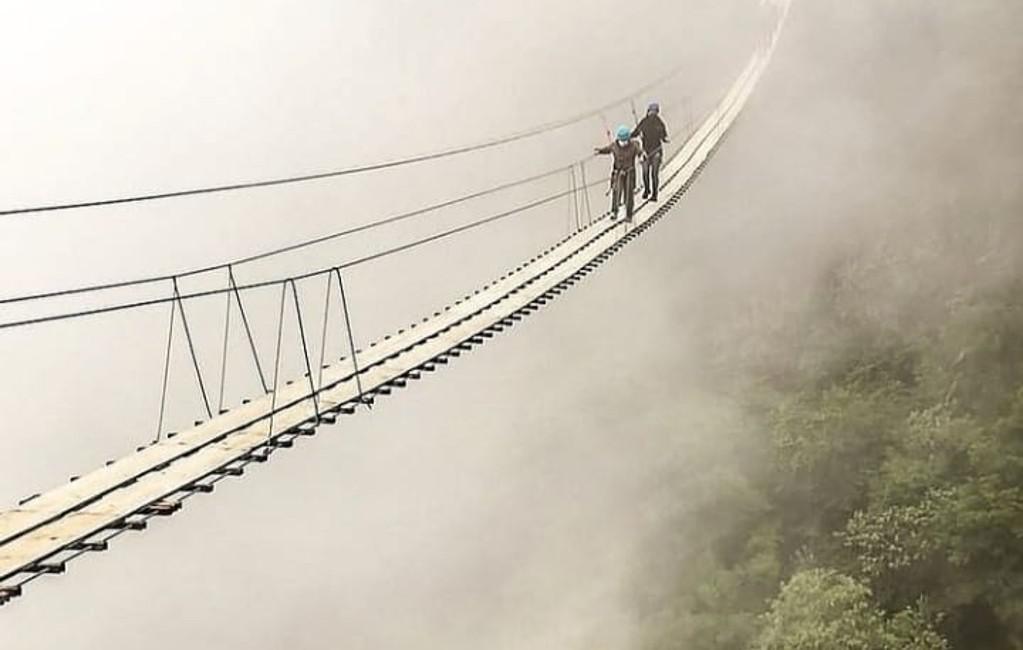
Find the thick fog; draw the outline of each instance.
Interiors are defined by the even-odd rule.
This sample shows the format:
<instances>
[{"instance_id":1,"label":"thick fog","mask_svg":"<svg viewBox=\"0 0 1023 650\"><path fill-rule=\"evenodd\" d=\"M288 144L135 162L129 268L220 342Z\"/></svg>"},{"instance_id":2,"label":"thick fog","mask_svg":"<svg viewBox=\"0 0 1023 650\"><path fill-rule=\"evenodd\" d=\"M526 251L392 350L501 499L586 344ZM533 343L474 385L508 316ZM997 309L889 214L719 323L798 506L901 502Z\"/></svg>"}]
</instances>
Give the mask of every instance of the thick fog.
<instances>
[{"instance_id":1,"label":"thick fog","mask_svg":"<svg viewBox=\"0 0 1023 650\"><path fill-rule=\"evenodd\" d=\"M741 345L745 327L771 327L734 307L761 299L766 319L800 298L849 252L887 245L901 255L954 219L985 217L987 238L1019 242L1021 144L1020 11L1009 3L846 2L797 1L778 52L745 114L679 208L607 265L535 316L440 371L218 488L141 534L119 538L110 552L73 562L65 577L41 580L0 613L2 648L620 648L638 644L637 582L685 579L650 575L651 554L685 546L665 524L701 468L701 451L727 438L729 414L705 377L710 348ZM606 103L681 65L681 74L635 101L660 100L675 140L719 98L757 45L767 17L759 1L526 2L91 3L43 2L3 8L0 30L5 97L0 109L0 209L262 179L390 159L504 135ZM143 204L0 218L0 297L175 271L247 255L575 161L606 139L605 127L633 119L627 106L549 135L461 158L334 180ZM0 508L94 468L153 438L168 310L159 308L0 332ZM358 342L368 344L490 280L568 232L568 202L353 271L348 277ZM250 281L318 268L567 188L568 178L557 179L366 236L247 267L238 276ZM173 360L168 430L184 428L203 415L180 335ZM216 379L223 302L191 306L203 368ZM167 292L163 285L145 291L0 309L4 320ZM259 391L236 332L226 396L230 406ZM257 340L270 355L277 293L252 297ZM896 287L885 287L885 308L909 313ZM322 306L322 286L302 288L309 310ZM187 281L190 289L223 286L223 275ZM284 363L290 378L302 373L294 345ZM964 260L933 269L962 273Z\"/></svg>"}]
</instances>

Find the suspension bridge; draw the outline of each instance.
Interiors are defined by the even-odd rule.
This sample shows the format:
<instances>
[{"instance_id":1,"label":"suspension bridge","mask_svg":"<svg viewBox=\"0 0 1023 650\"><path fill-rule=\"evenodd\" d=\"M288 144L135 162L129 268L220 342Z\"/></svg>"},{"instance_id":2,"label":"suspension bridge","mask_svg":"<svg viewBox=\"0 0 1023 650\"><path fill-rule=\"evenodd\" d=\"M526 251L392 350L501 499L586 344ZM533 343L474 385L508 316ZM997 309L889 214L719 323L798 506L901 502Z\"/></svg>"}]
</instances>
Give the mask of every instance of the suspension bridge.
<instances>
[{"instance_id":1,"label":"suspension bridge","mask_svg":"<svg viewBox=\"0 0 1023 650\"><path fill-rule=\"evenodd\" d=\"M95 308L0 323L0 334L5 329L163 304L170 305L171 321L166 364L177 318L185 333L208 420L173 435L158 430L155 440L132 453L47 492L25 498L14 508L0 514L0 605L20 596L27 584L43 576L63 573L69 561L86 554L106 550L117 536L146 528L148 519L175 514L189 498L212 492L219 481L242 476L249 465L266 462L271 456L383 397L439 369L513 326L565 292L670 213L711 158L742 111L773 55L789 6L788 0L776 2L778 21L719 102L680 145L665 154L660 203L641 201L631 222L616 221L606 212L598 216L580 204L580 191L607 181L586 183L585 172L571 190L352 261L290 277L239 286L232 271L235 265L261 256L182 273L3 299L0 303L36 301L72 294L98 292L130 285L171 282L170 297L105 305ZM577 226L572 233L496 279L429 316L361 349L356 347L343 272L352 265L451 236L565 197L575 202ZM253 343L243 297L248 290L276 287L279 292L278 328L273 367L264 367L254 344L251 351L264 393L227 410L210 398L197 362L185 308L190 300L217 294L226 295L229 319L233 305ZM348 174L500 145L516 138L530 137L568 122L557 122L508 137L430 155L327 173L134 197L9 210L0 214L17 214L169 198L181 195L227 191ZM333 363L310 355L308 315L303 315L297 282L318 277L328 285L321 329L325 337L332 316L344 325L347 354ZM295 314L305 371L301 378L282 382L279 374L285 312ZM181 293L178 282L185 274L227 270L230 284L221 290ZM415 217L438 205L385 219L389 222ZM351 231L347 231L301 244L313 244ZM291 245L264 255L297 248ZM548 173L515 182L526 183Z\"/></svg>"}]
</instances>

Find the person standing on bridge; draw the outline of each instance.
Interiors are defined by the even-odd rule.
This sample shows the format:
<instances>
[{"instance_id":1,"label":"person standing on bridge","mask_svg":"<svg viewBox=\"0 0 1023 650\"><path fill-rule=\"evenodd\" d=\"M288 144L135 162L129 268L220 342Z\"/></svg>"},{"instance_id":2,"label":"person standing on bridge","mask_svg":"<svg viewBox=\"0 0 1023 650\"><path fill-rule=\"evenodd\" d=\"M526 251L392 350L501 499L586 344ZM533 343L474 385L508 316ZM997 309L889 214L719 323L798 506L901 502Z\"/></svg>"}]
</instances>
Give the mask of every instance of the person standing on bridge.
<instances>
[{"instance_id":1,"label":"person standing on bridge","mask_svg":"<svg viewBox=\"0 0 1023 650\"><path fill-rule=\"evenodd\" d=\"M658 201L659 181L659 174L663 159L664 144L668 142L668 135L666 126L659 115L660 106L655 102L649 105L646 116L639 122L630 135L634 138L642 136L644 155L642 167L644 188L643 199L649 198L654 202Z\"/></svg>"},{"instance_id":2,"label":"person standing on bridge","mask_svg":"<svg viewBox=\"0 0 1023 650\"><path fill-rule=\"evenodd\" d=\"M622 125L617 129L615 141L607 146L594 149L597 155L613 155L612 186L612 220L617 219L620 206L624 200L626 211L626 220L631 221L633 217L636 180L636 171L635 164L636 158L642 155L642 150L638 142L632 139L632 131L626 126Z\"/></svg>"}]
</instances>

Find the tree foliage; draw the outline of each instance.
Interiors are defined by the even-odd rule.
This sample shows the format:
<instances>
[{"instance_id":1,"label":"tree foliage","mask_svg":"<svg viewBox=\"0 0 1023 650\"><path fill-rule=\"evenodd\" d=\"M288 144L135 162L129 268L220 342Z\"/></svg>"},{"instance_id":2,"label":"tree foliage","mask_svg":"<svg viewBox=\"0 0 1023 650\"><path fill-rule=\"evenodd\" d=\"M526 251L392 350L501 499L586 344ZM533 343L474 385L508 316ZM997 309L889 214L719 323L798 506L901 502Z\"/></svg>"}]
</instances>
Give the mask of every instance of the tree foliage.
<instances>
[{"instance_id":1,"label":"tree foliage","mask_svg":"<svg viewBox=\"0 0 1023 650\"><path fill-rule=\"evenodd\" d=\"M1023 650L1023 285L1011 284L993 290L972 292L948 301L940 317L914 327L893 328L857 316L847 304L832 319L813 314L827 331L806 337L806 355L744 384L737 398L749 424L733 444L753 451L747 458L717 459L715 485L704 487L705 500L688 506L689 517L677 524L687 530L701 529L688 555L677 563L678 577L667 605L650 618L647 647L719 650L904 649ZM809 346L826 339L829 332L837 333L832 349Z\"/></svg>"},{"instance_id":2,"label":"tree foliage","mask_svg":"<svg viewBox=\"0 0 1023 650\"><path fill-rule=\"evenodd\" d=\"M849 577L828 569L810 569L795 574L785 585L764 616L764 625L754 645L757 650L945 650L948 644L934 629L921 609L907 609L889 618L875 605L869 587Z\"/></svg>"}]
</instances>

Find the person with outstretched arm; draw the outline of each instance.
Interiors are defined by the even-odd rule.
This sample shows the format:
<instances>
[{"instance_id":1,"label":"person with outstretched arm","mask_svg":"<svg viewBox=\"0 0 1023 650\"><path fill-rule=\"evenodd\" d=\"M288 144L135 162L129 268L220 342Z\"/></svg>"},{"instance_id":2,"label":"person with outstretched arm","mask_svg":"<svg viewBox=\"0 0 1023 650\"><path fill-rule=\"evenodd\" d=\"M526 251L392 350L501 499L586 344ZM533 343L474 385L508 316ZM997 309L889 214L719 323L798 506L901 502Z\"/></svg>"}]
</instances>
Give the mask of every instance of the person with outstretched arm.
<instances>
[{"instance_id":1,"label":"person with outstretched arm","mask_svg":"<svg viewBox=\"0 0 1023 650\"><path fill-rule=\"evenodd\" d=\"M617 219L620 206L624 200L626 211L626 220L631 221L633 217L636 180L636 158L642 155L642 150L639 143L632 138L632 131L626 126L622 125L617 129L615 141L607 146L595 148L596 155L613 155L612 186L612 220Z\"/></svg>"},{"instance_id":2,"label":"person with outstretched arm","mask_svg":"<svg viewBox=\"0 0 1023 650\"><path fill-rule=\"evenodd\" d=\"M663 158L664 144L668 142L668 135L666 126L659 115L660 106L655 102L649 105L646 116L639 122L631 134L632 138L642 137L644 153L643 165L644 199L649 198L654 202L658 201L659 181L659 174Z\"/></svg>"}]
</instances>

